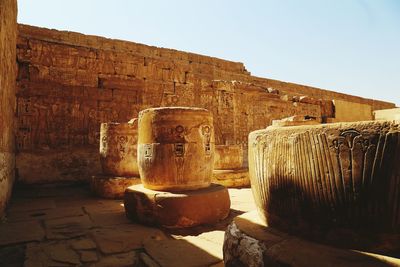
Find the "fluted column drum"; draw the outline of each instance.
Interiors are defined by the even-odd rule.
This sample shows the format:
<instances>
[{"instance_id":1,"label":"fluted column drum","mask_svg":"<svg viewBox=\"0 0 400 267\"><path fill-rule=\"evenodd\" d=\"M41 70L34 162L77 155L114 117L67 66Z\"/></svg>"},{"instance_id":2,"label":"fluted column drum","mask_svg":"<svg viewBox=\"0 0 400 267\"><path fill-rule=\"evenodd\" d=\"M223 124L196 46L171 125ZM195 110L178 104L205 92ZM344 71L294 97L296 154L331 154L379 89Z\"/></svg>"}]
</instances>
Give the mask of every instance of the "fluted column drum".
<instances>
[{"instance_id":1,"label":"fluted column drum","mask_svg":"<svg viewBox=\"0 0 400 267\"><path fill-rule=\"evenodd\" d=\"M100 130L100 160L103 172L104 175L123 176L127 177L132 176L138 176L139 172L137 162L137 150L138 130L137 119L134 119L128 123L102 123Z\"/></svg>"},{"instance_id":2,"label":"fluted column drum","mask_svg":"<svg viewBox=\"0 0 400 267\"><path fill-rule=\"evenodd\" d=\"M193 190L210 186L212 174L214 155L214 131L212 114L207 109L183 107L165 107L163 108L153 108L144 110L139 113L138 161L140 175L143 184L147 189L176 191L183 190Z\"/></svg>"},{"instance_id":3,"label":"fluted column drum","mask_svg":"<svg viewBox=\"0 0 400 267\"><path fill-rule=\"evenodd\" d=\"M215 148L214 169L237 169L242 168L243 162L243 150L241 145L216 145Z\"/></svg>"},{"instance_id":4,"label":"fluted column drum","mask_svg":"<svg viewBox=\"0 0 400 267\"><path fill-rule=\"evenodd\" d=\"M252 190L261 216L268 225L289 229L295 232L314 235L331 233L330 239L339 237L332 229L344 229L371 234L382 232L398 233L400 229L400 127L397 121L371 121L369 122L343 123L290 127L271 127L249 133L249 165ZM396 243L399 247L400 242L398 234ZM347 232L347 238L351 235Z\"/></svg>"}]
</instances>

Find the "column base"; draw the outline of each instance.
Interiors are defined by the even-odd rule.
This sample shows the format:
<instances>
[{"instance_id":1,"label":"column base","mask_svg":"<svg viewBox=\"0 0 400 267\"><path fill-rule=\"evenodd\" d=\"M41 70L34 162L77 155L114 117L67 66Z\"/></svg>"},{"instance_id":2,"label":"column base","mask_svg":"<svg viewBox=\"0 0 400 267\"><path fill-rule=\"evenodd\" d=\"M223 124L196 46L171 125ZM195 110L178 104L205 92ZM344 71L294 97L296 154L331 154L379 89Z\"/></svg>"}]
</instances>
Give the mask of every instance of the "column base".
<instances>
[{"instance_id":1,"label":"column base","mask_svg":"<svg viewBox=\"0 0 400 267\"><path fill-rule=\"evenodd\" d=\"M213 184L210 187L192 191L172 192L158 191L147 189L141 184L128 187L125 192L124 203L127 217L131 220L145 224L156 225L168 228L182 228L191 227L203 224L214 224L224 219L228 216L230 209L230 200L228 191L224 186Z\"/></svg>"}]
</instances>

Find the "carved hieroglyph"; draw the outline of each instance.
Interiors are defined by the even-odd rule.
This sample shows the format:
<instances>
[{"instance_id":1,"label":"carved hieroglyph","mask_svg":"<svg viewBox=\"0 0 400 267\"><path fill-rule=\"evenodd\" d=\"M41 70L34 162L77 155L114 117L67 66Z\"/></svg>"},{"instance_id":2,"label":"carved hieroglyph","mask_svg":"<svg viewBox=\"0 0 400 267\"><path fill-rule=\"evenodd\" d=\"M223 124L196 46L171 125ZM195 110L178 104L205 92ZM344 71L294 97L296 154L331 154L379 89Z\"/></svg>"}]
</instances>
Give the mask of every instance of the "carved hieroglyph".
<instances>
[{"instance_id":1,"label":"carved hieroglyph","mask_svg":"<svg viewBox=\"0 0 400 267\"><path fill-rule=\"evenodd\" d=\"M214 169L237 169L242 167L243 163L243 150L241 145L216 145L215 148Z\"/></svg>"},{"instance_id":2,"label":"carved hieroglyph","mask_svg":"<svg viewBox=\"0 0 400 267\"><path fill-rule=\"evenodd\" d=\"M252 132L249 136L249 157L251 185L260 214L269 225L285 228L305 233L307 229L314 232L325 231L334 228L349 229L358 231L365 230L369 233L384 232L399 232L400 224L400 127L398 123L386 121L371 122L341 123L313 126L283 127L272 127Z\"/></svg>"},{"instance_id":3,"label":"carved hieroglyph","mask_svg":"<svg viewBox=\"0 0 400 267\"><path fill-rule=\"evenodd\" d=\"M137 119L133 119L128 123L102 123L100 131L100 158L103 174L115 176L138 176L139 174L137 163L137 139L138 141Z\"/></svg>"},{"instance_id":4,"label":"carved hieroglyph","mask_svg":"<svg viewBox=\"0 0 400 267\"><path fill-rule=\"evenodd\" d=\"M210 186L213 167L214 153L214 136L213 119L211 113L205 109L197 108L171 107L169 108L154 108L139 112L138 160L140 175L143 183L146 188L157 190L192 190Z\"/></svg>"}]
</instances>

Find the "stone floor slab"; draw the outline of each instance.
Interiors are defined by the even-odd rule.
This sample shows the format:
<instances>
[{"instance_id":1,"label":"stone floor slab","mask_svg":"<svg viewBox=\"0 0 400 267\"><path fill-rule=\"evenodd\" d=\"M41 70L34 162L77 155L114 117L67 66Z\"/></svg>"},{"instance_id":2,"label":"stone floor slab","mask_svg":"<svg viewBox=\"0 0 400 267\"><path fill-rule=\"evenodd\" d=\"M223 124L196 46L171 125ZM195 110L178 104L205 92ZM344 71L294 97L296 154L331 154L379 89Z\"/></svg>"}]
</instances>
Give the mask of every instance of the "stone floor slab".
<instances>
[{"instance_id":1,"label":"stone floor slab","mask_svg":"<svg viewBox=\"0 0 400 267\"><path fill-rule=\"evenodd\" d=\"M89 266L94 267L126 267L135 266L139 262L138 255L136 252L127 252L129 253L124 253L107 256L102 258L97 262Z\"/></svg>"},{"instance_id":2,"label":"stone floor slab","mask_svg":"<svg viewBox=\"0 0 400 267\"><path fill-rule=\"evenodd\" d=\"M210 255L210 249L204 250L207 245L214 247L214 243L208 242L205 246L203 241L194 241L190 242L187 240L181 239L177 240L171 239L166 240L148 240L143 244L146 251L160 266L167 267L192 267L209 266L221 262L221 257L212 253Z\"/></svg>"},{"instance_id":3,"label":"stone floor slab","mask_svg":"<svg viewBox=\"0 0 400 267\"><path fill-rule=\"evenodd\" d=\"M66 243L52 242L45 242L43 243L32 243L28 244L26 250L24 266L26 267L49 266L77 266L81 265L78 254L69 247Z\"/></svg>"},{"instance_id":4,"label":"stone floor slab","mask_svg":"<svg viewBox=\"0 0 400 267\"><path fill-rule=\"evenodd\" d=\"M56 208L43 210L27 211L22 211L16 212L12 211L8 212L6 219L9 222L27 221L36 220L42 220L55 219L74 216L80 216L84 215L83 209L78 207L73 207L71 208Z\"/></svg>"},{"instance_id":5,"label":"stone floor slab","mask_svg":"<svg viewBox=\"0 0 400 267\"><path fill-rule=\"evenodd\" d=\"M144 240L149 238L158 240L166 238L165 234L159 230L154 228L145 227L140 225L131 224L129 225L122 225L115 227L97 229L93 230L91 234L98 247L101 252L105 254L109 254L127 252L136 249L142 249Z\"/></svg>"},{"instance_id":6,"label":"stone floor slab","mask_svg":"<svg viewBox=\"0 0 400 267\"><path fill-rule=\"evenodd\" d=\"M90 217L93 222L93 225L96 227L113 226L123 224L127 224L131 223L127 217L124 211L114 211L116 212L102 213L92 213L91 212Z\"/></svg>"},{"instance_id":7,"label":"stone floor slab","mask_svg":"<svg viewBox=\"0 0 400 267\"><path fill-rule=\"evenodd\" d=\"M93 226L92 223L87 215L82 216L77 216L58 219L45 220L46 236L49 239L65 239L82 236L86 234L88 230Z\"/></svg>"},{"instance_id":8,"label":"stone floor slab","mask_svg":"<svg viewBox=\"0 0 400 267\"><path fill-rule=\"evenodd\" d=\"M44 236L44 231L39 222L33 221L27 222L5 223L0 223L0 246L33 241L39 241L43 240Z\"/></svg>"},{"instance_id":9,"label":"stone floor slab","mask_svg":"<svg viewBox=\"0 0 400 267\"><path fill-rule=\"evenodd\" d=\"M12 202L9 208L9 212L13 213L14 212L20 212L39 211L44 210L53 209L56 207L55 202L53 199L43 198L39 199L20 199Z\"/></svg>"}]
</instances>

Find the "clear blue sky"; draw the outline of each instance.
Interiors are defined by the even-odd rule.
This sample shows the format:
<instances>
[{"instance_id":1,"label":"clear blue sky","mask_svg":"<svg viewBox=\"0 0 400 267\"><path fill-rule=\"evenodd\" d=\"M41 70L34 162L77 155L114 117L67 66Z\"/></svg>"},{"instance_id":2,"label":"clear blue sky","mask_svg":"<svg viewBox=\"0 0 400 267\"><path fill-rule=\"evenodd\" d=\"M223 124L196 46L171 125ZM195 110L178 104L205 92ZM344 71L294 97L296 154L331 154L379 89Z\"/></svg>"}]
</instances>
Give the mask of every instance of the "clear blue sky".
<instances>
[{"instance_id":1,"label":"clear blue sky","mask_svg":"<svg viewBox=\"0 0 400 267\"><path fill-rule=\"evenodd\" d=\"M44 0L18 0L19 11L18 20L21 23L133 41L145 44L193 52L242 62L253 75L314 86L355 95L394 102L400 107L400 0L240 0L201 0L197 1L171 0L144 0L140 1L128 0L72 0L66 1Z\"/></svg>"}]
</instances>

